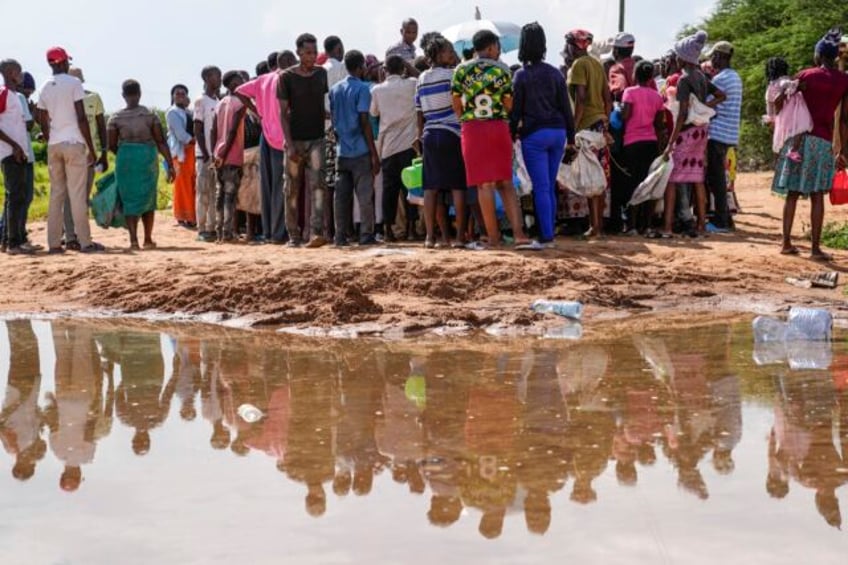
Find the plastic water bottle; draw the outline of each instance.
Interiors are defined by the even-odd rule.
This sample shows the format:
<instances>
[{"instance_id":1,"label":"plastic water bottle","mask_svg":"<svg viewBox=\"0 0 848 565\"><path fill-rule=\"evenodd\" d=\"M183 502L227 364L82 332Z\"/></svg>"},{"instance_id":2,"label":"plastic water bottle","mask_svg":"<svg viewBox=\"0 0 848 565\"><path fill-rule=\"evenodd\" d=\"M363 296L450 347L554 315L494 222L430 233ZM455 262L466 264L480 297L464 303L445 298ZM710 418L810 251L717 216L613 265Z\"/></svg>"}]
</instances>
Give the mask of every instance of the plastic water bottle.
<instances>
[{"instance_id":1,"label":"plastic water bottle","mask_svg":"<svg viewBox=\"0 0 848 565\"><path fill-rule=\"evenodd\" d=\"M833 317L827 310L808 308L793 307L790 311L788 321L788 329L786 335L786 341L830 341L832 336Z\"/></svg>"},{"instance_id":2,"label":"plastic water bottle","mask_svg":"<svg viewBox=\"0 0 848 565\"><path fill-rule=\"evenodd\" d=\"M574 322L575 323L570 323L560 327L550 328L546 331L543 337L547 339L580 340L583 333L581 324Z\"/></svg>"},{"instance_id":3,"label":"plastic water bottle","mask_svg":"<svg viewBox=\"0 0 848 565\"><path fill-rule=\"evenodd\" d=\"M770 317L760 316L753 320L753 330L755 343L761 343L784 342L786 337L788 325L784 322Z\"/></svg>"},{"instance_id":4,"label":"plastic water bottle","mask_svg":"<svg viewBox=\"0 0 848 565\"><path fill-rule=\"evenodd\" d=\"M537 313L552 313L564 317L576 320L581 320L583 312L583 306L580 302L572 301L565 301L545 300L541 299L535 301L531 306L532 310Z\"/></svg>"},{"instance_id":5,"label":"plastic water bottle","mask_svg":"<svg viewBox=\"0 0 848 565\"><path fill-rule=\"evenodd\" d=\"M251 424L258 422L264 417L264 413L258 408L250 404L244 404L238 407L237 413L246 423Z\"/></svg>"},{"instance_id":6,"label":"plastic water bottle","mask_svg":"<svg viewBox=\"0 0 848 565\"><path fill-rule=\"evenodd\" d=\"M831 344L822 341L814 342L806 342L794 341L786 344L786 349L788 353L788 362L791 370L826 370L830 368L833 358Z\"/></svg>"},{"instance_id":7,"label":"plastic water bottle","mask_svg":"<svg viewBox=\"0 0 848 565\"><path fill-rule=\"evenodd\" d=\"M785 342L761 342L755 344L753 350L753 359L756 365L761 366L773 365L777 364L781 365L787 363L787 350Z\"/></svg>"}]
</instances>

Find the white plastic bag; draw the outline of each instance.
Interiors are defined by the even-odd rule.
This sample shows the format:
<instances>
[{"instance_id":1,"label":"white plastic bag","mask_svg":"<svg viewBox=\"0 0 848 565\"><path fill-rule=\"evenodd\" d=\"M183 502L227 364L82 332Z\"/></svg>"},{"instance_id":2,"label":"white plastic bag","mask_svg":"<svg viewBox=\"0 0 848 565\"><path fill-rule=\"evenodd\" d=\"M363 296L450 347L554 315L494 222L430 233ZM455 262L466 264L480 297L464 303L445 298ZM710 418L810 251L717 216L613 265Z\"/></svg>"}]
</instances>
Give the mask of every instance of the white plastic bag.
<instances>
[{"instance_id":1,"label":"white plastic bag","mask_svg":"<svg viewBox=\"0 0 848 565\"><path fill-rule=\"evenodd\" d=\"M671 174L674 166L673 160L670 156L667 161L661 156L654 160L650 168L649 173L645 180L637 187L628 205L631 206L636 206L642 203L663 198Z\"/></svg>"},{"instance_id":2,"label":"white plastic bag","mask_svg":"<svg viewBox=\"0 0 848 565\"><path fill-rule=\"evenodd\" d=\"M685 123L688 125L701 126L708 125L712 119L716 115L716 111L700 101L694 94L690 94L688 118ZM670 100L667 104L667 108L672 114L675 124L679 115L680 103L675 99Z\"/></svg>"},{"instance_id":3,"label":"white plastic bag","mask_svg":"<svg viewBox=\"0 0 848 565\"><path fill-rule=\"evenodd\" d=\"M516 187L516 191L519 197L526 196L532 194L533 186L532 180L526 166L524 159L520 140L516 140L513 147L514 163L514 168L519 182Z\"/></svg>"},{"instance_id":4,"label":"white plastic bag","mask_svg":"<svg viewBox=\"0 0 848 565\"><path fill-rule=\"evenodd\" d=\"M577 157L569 164L561 164L557 178L566 188L576 194L589 198L603 194L607 187L606 175L602 166L595 153L607 145L607 141L604 133L588 131L577 132L576 139Z\"/></svg>"}]
</instances>

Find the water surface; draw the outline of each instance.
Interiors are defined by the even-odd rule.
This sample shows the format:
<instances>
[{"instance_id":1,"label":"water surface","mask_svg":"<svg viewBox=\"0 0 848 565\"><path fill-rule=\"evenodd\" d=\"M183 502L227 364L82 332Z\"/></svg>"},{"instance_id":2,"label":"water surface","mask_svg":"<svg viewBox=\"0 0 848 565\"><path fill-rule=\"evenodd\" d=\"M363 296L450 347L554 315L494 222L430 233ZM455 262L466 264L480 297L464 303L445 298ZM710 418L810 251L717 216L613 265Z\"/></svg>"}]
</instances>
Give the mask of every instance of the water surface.
<instances>
[{"instance_id":1,"label":"water surface","mask_svg":"<svg viewBox=\"0 0 848 565\"><path fill-rule=\"evenodd\" d=\"M544 340L322 341L194 326L148 326L127 322L11 320L0 324L0 494L0 542L3 563L51 564L246 563L846 563L848 537L840 528L848 497L848 352L843 343L824 350L753 351L748 325L720 325L576 343ZM237 414L243 404L255 405L266 416L252 425Z\"/></svg>"}]
</instances>

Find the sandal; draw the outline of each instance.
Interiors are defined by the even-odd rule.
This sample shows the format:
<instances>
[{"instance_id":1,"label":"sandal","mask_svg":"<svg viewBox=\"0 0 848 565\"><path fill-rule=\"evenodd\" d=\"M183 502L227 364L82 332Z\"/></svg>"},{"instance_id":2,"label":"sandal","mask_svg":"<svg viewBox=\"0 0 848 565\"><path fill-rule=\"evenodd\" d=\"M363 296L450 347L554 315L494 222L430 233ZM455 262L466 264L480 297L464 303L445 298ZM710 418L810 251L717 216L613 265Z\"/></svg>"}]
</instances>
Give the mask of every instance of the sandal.
<instances>
[{"instance_id":1,"label":"sandal","mask_svg":"<svg viewBox=\"0 0 848 565\"><path fill-rule=\"evenodd\" d=\"M646 236L646 238L651 239L674 239L674 235L671 233L667 233L652 231L654 232L649 232Z\"/></svg>"},{"instance_id":2,"label":"sandal","mask_svg":"<svg viewBox=\"0 0 848 565\"><path fill-rule=\"evenodd\" d=\"M519 251L541 251L545 248L542 244L534 240L535 241L523 242L516 245L515 249Z\"/></svg>"},{"instance_id":3,"label":"sandal","mask_svg":"<svg viewBox=\"0 0 848 565\"><path fill-rule=\"evenodd\" d=\"M794 246L791 247L782 249L781 248L780 254L783 255L791 255L789 256L799 255L800 252L798 248Z\"/></svg>"},{"instance_id":4,"label":"sandal","mask_svg":"<svg viewBox=\"0 0 848 565\"><path fill-rule=\"evenodd\" d=\"M465 245L465 250L472 251L485 251L489 248L480 242L474 241Z\"/></svg>"},{"instance_id":5,"label":"sandal","mask_svg":"<svg viewBox=\"0 0 848 565\"><path fill-rule=\"evenodd\" d=\"M78 240L74 240L74 241L67 242L65 246L67 250L73 251L77 251L78 252L82 250L81 245Z\"/></svg>"},{"instance_id":6,"label":"sandal","mask_svg":"<svg viewBox=\"0 0 848 565\"><path fill-rule=\"evenodd\" d=\"M60 255L65 253L66 252L65 248L61 247L55 247L57 248L52 248L48 250L48 255Z\"/></svg>"},{"instance_id":7,"label":"sandal","mask_svg":"<svg viewBox=\"0 0 848 565\"><path fill-rule=\"evenodd\" d=\"M156 249L157 248L157 244L152 241L148 241L150 242L145 242L143 245L143 249L148 250Z\"/></svg>"},{"instance_id":8,"label":"sandal","mask_svg":"<svg viewBox=\"0 0 848 565\"><path fill-rule=\"evenodd\" d=\"M95 242L92 243L85 247L80 250L83 253L96 253L103 252L107 249L103 245Z\"/></svg>"},{"instance_id":9,"label":"sandal","mask_svg":"<svg viewBox=\"0 0 848 565\"><path fill-rule=\"evenodd\" d=\"M426 240L424 246L427 249L435 249L436 245L434 241L430 240Z\"/></svg>"},{"instance_id":10,"label":"sandal","mask_svg":"<svg viewBox=\"0 0 848 565\"><path fill-rule=\"evenodd\" d=\"M821 262L832 262L834 258L830 255L822 252L811 254L810 258L814 261Z\"/></svg>"}]
</instances>

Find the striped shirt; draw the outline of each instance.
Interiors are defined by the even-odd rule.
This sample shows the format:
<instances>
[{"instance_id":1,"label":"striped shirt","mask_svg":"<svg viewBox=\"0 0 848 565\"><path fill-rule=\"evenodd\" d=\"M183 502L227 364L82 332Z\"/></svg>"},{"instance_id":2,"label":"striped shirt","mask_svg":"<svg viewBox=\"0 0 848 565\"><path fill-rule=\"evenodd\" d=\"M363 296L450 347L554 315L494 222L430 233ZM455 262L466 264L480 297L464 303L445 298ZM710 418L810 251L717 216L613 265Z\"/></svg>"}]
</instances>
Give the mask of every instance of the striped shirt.
<instances>
[{"instance_id":1,"label":"striped shirt","mask_svg":"<svg viewBox=\"0 0 848 565\"><path fill-rule=\"evenodd\" d=\"M709 129L709 139L728 145L737 145L739 140L743 90L742 82L737 72L732 69L728 68L716 74L712 81L715 87L724 92L727 97L726 101L716 107L716 116L711 122Z\"/></svg>"},{"instance_id":2,"label":"striped shirt","mask_svg":"<svg viewBox=\"0 0 848 565\"><path fill-rule=\"evenodd\" d=\"M451 87L452 89L453 69L436 67L423 73L419 78L416 91L415 102L416 109L423 113L425 121L425 130L432 129L441 129L460 134L460 123L453 110Z\"/></svg>"}]
</instances>

